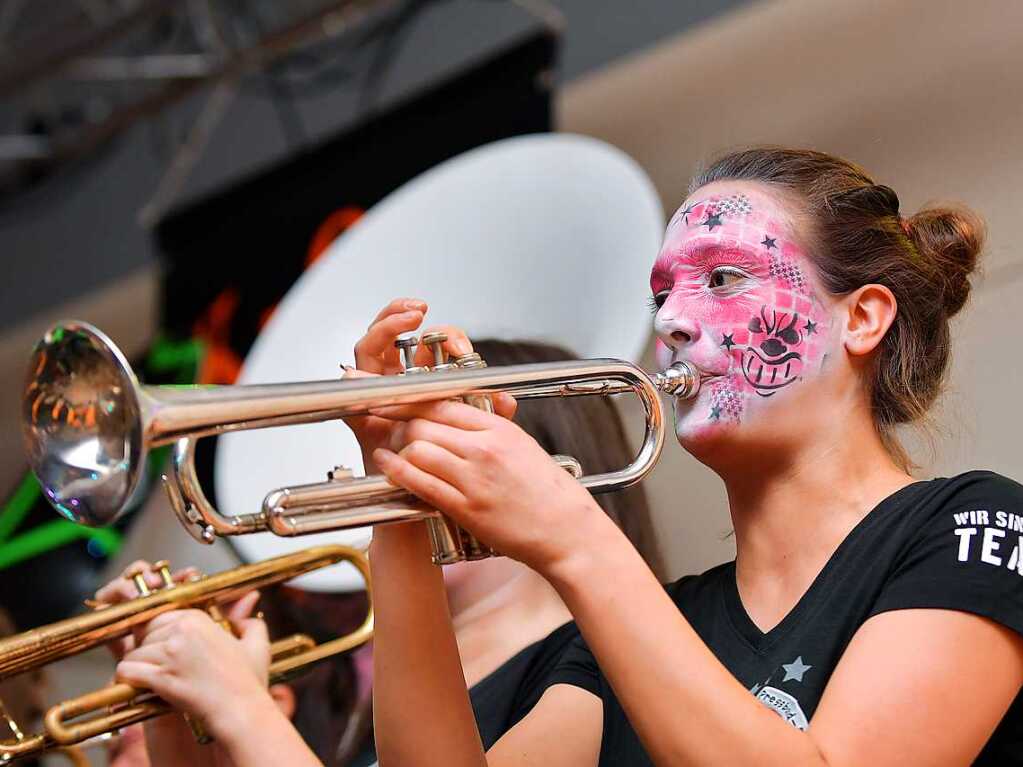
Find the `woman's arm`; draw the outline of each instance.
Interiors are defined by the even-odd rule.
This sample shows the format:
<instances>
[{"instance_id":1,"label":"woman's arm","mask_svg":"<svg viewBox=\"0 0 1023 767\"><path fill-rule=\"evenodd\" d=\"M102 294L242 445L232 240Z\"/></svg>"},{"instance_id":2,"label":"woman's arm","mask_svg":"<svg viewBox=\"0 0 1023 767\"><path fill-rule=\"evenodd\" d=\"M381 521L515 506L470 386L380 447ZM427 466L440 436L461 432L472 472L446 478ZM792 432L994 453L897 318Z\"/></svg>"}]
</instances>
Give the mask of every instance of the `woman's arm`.
<instances>
[{"instance_id":1,"label":"woman's arm","mask_svg":"<svg viewBox=\"0 0 1023 767\"><path fill-rule=\"evenodd\" d=\"M715 657L690 626L620 531L603 515L581 487L558 470L534 442L512 424L451 402L392 410L389 416L410 421L400 454L378 451L375 459L389 477L440 508L490 544L532 566L552 583L568 606L650 756L660 765L793 764L844 766L865 764L904 764L917 739L928 738L935 763L959 763L957 756L979 749L1023 684L1023 638L977 617L936 610L919 622L877 617L863 626L835 673L835 691L829 686L813 724L806 733L795 729L755 699ZM866 692L853 681L865 678L880 683L871 668L887 669L890 676L868 693L875 727L887 726L884 734L860 727ZM519 726L510 733L498 765L528 764L515 754L528 752L536 733L519 743L524 733ZM960 672L980 674L985 663L1001 663L996 685L963 686ZM905 704L923 690L936 701L955 700L961 705ZM895 647L898 667L886 660Z\"/></svg>"},{"instance_id":2,"label":"woman's arm","mask_svg":"<svg viewBox=\"0 0 1023 767\"><path fill-rule=\"evenodd\" d=\"M111 762L115 767L119 764L145 764L154 767L217 767L218 762L213 749L204 749L196 741L195 735L180 713L173 712L126 729L121 741L112 747ZM123 575L102 586L95 594L95 600L105 604L119 604L137 597L137 589L131 580ZM164 582L147 561L137 560L124 569L124 573L140 571L149 588L161 588ZM108 648L118 662L136 646L136 636L130 636L108 643ZM173 574L174 582L181 582L196 572L191 568L186 568Z\"/></svg>"},{"instance_id":3,"label":"woman's arm","mask_svg":"<svg viewBox=\"0 0 1023 767\"><path fill-rule=\"evenodd\" d=\"M499 739L487 753L487 762L489 766L526 767L594 767L598 764L602 741L602 703L598 697L581 688L566 684L555 684L547 689L532 710L513 728Z\"/></svg>"},{"instance_id":4,"label":"woman's arm","mask_svg":"<svg viewBox=\"0 0 1023 767\"><path fill-rule=\"evenodd\" d=\"M863 764L880 765L969 764L977 756L1023 684L1023 639L1015 632L983 617L953 610L911 609L882 613L869 619L856 633L831 678L811 722L811 730L829 765Z\"/></svg>"},{"instance_id":5,"label":"woman's arm","mask_svg":"<svg viewBox=\"0 0 1023 767\"><path fill-rule=\"evenodd\" d=\"M374 673L374 726L377 751L382 765L482 765L482 748L469 700L449 614L441 569L432 564L429 542L423 524L411 523L376 528L370 550L375 616L373 653ZM354 349L357 370L349 375L394 375L404 370L394 343L399 335L419 329L428 307L418 298L394 298L380 311ZM377 447L388 445L406 427L389 419L371 415L345 419L361 444L366 472L374 470L372 454ZM448 339L443 346L449 354L460 355L473 351L470 342L460 329L444 326ZM432 364L429 349L421 346L416 353L416 364ZM508 416L514 411L514 402L504 402Z\"/></svg>"},{"instance_id":6,"label":"woman's arm","mask_svg":"<svg viewBox=\"0 0 1023 767\"><path fill-rule=\"evenodd\" d=\"M412 765L419 767L478 767L485 764L482 747L468 695L449 614L441 569L431 563L429 542L423 524L411 523L376 529L370 551L376 617L374 643L374 727L377 751L381 767Z\"/></svg>"}]
</instances>

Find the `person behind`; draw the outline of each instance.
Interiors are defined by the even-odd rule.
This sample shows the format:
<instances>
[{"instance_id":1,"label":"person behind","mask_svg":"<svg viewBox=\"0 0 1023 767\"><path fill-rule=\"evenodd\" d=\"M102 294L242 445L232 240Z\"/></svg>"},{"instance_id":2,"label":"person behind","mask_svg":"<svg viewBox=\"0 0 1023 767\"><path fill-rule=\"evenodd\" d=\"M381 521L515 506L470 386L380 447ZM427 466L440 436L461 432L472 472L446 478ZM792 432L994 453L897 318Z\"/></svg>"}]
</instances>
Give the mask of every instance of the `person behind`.
<instances>
[{"instance_id":1,"label":"person behind","mask_svg":"<svg viewBox=\"0 0 1023 767\"><path fill-rule=\"evenodd\" d=\"M446 592L472 706L484 743L492 744L531 709L543 691L542 683L577 632L569 614L554 590L532 570L513 560L494 558L443 567ZM371 676L358 671L373 662L371 644L312 670L310 678L293 680L297 709L293 721L318 758L326 764L362 766L376 761L372 737ZM576 457L590 474L612 470L628 463L632 457L616 407L605 398L576 398L569 400L541 400L524 403L514 418L548 452ZM355 625L364 610L364 599L358 596L294 594L281 589L260 601L274 636L297 632L336 635ZM661 570L644 491L638 487L597 498L601 507L645 555L652 568ZM474 347L491 366L573 359L575 355L554 345L520 341L482 340ZM364 371L393 373L400 369L393 343L398 334L418 328L424 313L413 309L410 322L383 323L386 332L360 345L357 358ZM465 339L453 339L451 348L458 354ZM167 764L168 759L154 757L154 763ZM402 313L393 306L389 317Z\"/></svg>"}]
</instances>

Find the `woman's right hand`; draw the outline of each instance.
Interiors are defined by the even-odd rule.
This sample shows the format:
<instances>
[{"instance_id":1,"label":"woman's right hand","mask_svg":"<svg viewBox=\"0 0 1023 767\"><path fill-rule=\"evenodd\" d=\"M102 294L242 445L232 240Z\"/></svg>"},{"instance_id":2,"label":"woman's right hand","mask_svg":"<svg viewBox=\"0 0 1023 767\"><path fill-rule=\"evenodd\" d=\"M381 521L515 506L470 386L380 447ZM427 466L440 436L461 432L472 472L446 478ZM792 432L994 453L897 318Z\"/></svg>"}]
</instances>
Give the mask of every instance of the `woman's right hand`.
<instances>
[{"instance_id":1,"label":"woman's right hand","mask_svg":"<svg viewBox=\"0 0 1023 767\"><path fill-rule=\"evenodd\" d=\"M347 372L345 378L356 378L371 375L396 375L404 370L399 350L394 343L401 335L419 330L428 309L425 301L413 298L396 298L388 303L378 314L354 348L356 368ZM395 422L383 417L367 415L349 417L344 420L355 434L360 445L367 474L372 470L372 454L375 449L389 446ZM441 331L449 336L443 346L448 354L458 356L473 352L472 345L464 331L453 326L444 325L429 328L425 331ZM421 345L416 350L415 361L417 365L432 364L432 356L429 349Z\"/></svg>"}]
</instances>

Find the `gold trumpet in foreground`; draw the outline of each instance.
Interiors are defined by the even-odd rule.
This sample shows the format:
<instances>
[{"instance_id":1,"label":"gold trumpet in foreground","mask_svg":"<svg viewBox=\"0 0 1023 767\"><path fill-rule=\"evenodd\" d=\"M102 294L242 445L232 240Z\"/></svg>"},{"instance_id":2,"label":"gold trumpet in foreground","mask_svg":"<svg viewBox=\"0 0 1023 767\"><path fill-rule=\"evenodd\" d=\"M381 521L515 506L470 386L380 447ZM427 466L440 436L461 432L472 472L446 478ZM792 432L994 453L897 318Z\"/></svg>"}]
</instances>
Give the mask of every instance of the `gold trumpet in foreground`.
<instances>
[{"instance_id":1,"label":"gold trumpet in foreground","mask_svg":"<svg viewBox=\"0 0 1023 767\"><path fill-rule=\"evenodd\" d=\"M328 481L271 491L258 512L229 518L217 512L203 494L194 467L194 438L231 431L321 421L367 413L373 407L457 398L483 408L490 407L489 394L503 391L519 399L632 393L640 398L646 417L645 438L634 462L614 472L586 475L571 457L554 457L593 493L606 492L638 483L653 468L663 446L665 426L659 393L687 399L700 391L699 371L682 361L653 376L623 360L605 359L527 364L488 369L477 353L446 361L442 334L429 334L421 340L433 349L435 365L415 367L412 362L415 339L398 340L406 359L406 372L395 376L285 384L203 387L140 386L121 352L103 333L84 322L65 322L52 327L36 346L23 398L23 431L30 463L52 505L68 519L91 526L110 524L124 512L139 482L148 448L175 442L172 475L165 479L173 507L181 522L198 541L211 542L217 537L266 531L289 536L392 522L428 520L435 561L440 564L490 556L493 552L417 498L379 476L355 478L343 466L328 474Z\"/></svg>"},{"instance_id":2,"label":"gold trumpet in foreground","mask_svg":"<svg viewBox=\"0 0 1023 767\"><path fill-rule=\"evenodd\" d=\"M173 583L167 562L156 563L165 586L150 592L141 572L131 574L139 591L138 598L116 605L99 604L91 613L71 618L0 640L0 679L11 677L90 649L98 645L123 636L162 613L181 608L203 608L229 629L217 605L236 599L251 590L286 581L304 573L345 561L356 566L366 581L369 594L369 566L365 554L348 546L331 545L312 548L182 583ZM170 706L152 693L121 682L51 707L44 716L45 733L25 734L0 706L0 718L5 720L13 736L0 741L0 764L54 749L63 749L171 711ZM352 633L318 645L311 637L299 633L273 642L271 649L270 683L281 682L304 671L310 665L358 646L373 637L372 601L363 623Z\"/></svg>"}]
</instances>

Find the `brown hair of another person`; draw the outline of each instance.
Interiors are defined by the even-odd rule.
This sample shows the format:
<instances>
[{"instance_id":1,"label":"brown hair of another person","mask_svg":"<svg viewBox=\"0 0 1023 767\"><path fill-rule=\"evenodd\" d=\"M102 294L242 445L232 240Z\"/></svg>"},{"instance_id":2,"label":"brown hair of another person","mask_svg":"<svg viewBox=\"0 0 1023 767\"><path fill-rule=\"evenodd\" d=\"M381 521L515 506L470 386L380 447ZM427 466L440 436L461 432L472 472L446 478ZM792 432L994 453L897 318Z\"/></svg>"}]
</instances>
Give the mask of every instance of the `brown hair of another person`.
<instances>
[{"instance_id":1,"label":"brown hair of another person","mask_svg":"<svg viewBox=\"0 0 1023 767\"><path fill-rule=\"evenodd\" d=\"M373 733L370 697L355 694L356 678L349 659L343 657L316 667L312 672L291 682L296 694L297 709L292 721L324 764L341 767L350 763ZM633 459L620 416L611 399L598 397L578 397L567 399L546 399L521 402L514 420L549 453L570 455L579 460L587 473L597 473L623 466ZM320 640L351 631L357 626L366 608L366 594L316 594L283 588L268 593L260 602L273 636L307 632ZM663 574L663 565L657 548L645 492L638 486L626 490L595 496L601 507L627 535L656 573ZM474 347L490 367L576 359L576 355L558 346L532 342L486 340L474 341Z\"/></svg>"},{"instance_id":2,"label":"brown hair of another person","mask_svg":"<svg viewBox=\"0 0 1023 767\"><path fill-rule=\"evenodd\" d=\"M549 453L568 455L578 460L586 474L606 472L625 466L635 457L626 437L623 423L614 402L608 397L587 396L561 399L551 398L524 401L519 404L514 420ZM621 528L656 574L663 574L663 562L658 548L645 491L638 485L621 491L595 495L595 499L608 516ZM543 343L486 339L474 342L474 348L491 367L578 359L577 355L561 347Z\"/></svg>"},{"instance_id":3,"label":"brown hair of another person","mask_svg":"<svg viewBox=\"0 0 1023 767\"><path fill-rule=\"evenodd\" d=\"M719 157L691 181L690 192L714 181L735 180L757 181L785 191L805 210L809 234L808 246L824 287L834 295L844 295L866 284L881 284L893 292L898 306L896 317L875 354L868 381L875 425L890 455L907 471L913 466L893 430L899 424L927 424L926 413L941 391L951 352L949 320L964 306L972 289L968 277L974 271L985 239L985 224L974 212L960 205L930 206L907 218L902 218L898 196L891 188L877 184L863 169L846 160L816 151L765 146L738 150Z\"/></svg>"}]
</instances>

